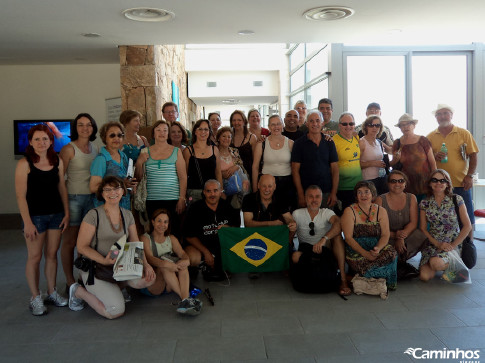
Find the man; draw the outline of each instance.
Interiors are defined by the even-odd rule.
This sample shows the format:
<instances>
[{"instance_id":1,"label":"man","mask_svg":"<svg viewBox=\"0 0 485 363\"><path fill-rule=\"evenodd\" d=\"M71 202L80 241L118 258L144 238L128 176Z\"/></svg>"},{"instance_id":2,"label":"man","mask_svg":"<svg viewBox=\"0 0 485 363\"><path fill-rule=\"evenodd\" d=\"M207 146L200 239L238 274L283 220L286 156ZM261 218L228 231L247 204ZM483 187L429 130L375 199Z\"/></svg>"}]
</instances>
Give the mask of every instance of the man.
<instances>
[{"instance_id":1,"label":"man","mask_svg":"<svg viewBox=\"0 0 485 363\"><path fill-rule=\"evenodd\" d=\"M258 227L275 226L287 224L291 232L296 230L296 225L287 207L282 203L277 202L274 198L274 192L276 188L276 184L274 176L267 174L263 174L258 181L258 191L244 197L242 208L245 227Z\"/></svg>"},{"instance_id":2,"label":"man","mask_svg":"<svg viewBox=\"0 0 485 363\"><path fill-rule=\"evenodd\" d=\"M444 104L438 104L437 109L433 112L439 125L437 129L428 134L427 137L431 143L434 155L436 160L437 168L446 170L450 175L453 185L453 192L463 197L472 226L473 227L475 223L474 212L472 198L473 176L476 172L479 149L471 133L467 130L453 125L452 120L454 111L451 106ZM444 142L449 152L446 154L440 151ZM448 160L446 163L441 162L447 154ZM469 234L472 240L474 227Z\"/></svg>"},{"instance_id":3,"label":"man","mask_svg":"<svg viewBox=\"0 0 485 363\"><path fill-rule=\"evenodd\" d=\"M328 98L324 98L319 101L318 105L318 109L322 114L323 118L322 131L325 134L332 136L336 134L338 130L338 123L332 120L331 120L333 112L333 105L332 101ZM305 133L308 132L308 128L306 124L300 126L300 130Z\"/></svg>"},{"instance_id":4,"label":"man","mask_svg":"<svg viewBox=\"0 0 485 363\"><path fill-rule=\"evenodd\" d=\"M360 156L359 139L355 134L355 123L354 116L348 112L343 112L339 119L339 132L333 138L338 156L339 178L337 197L342 203L342 211L349 206L355 201L353 189L357 182L362 180L362 171L360 165Z\"/></svg>"},{"instance_id":5,"label":"man","mask_svg":"<svg viewBox=\"0 0 485 363\"><path fill-rule=\"evenodd\" d=\"M297 265L303 254L315 254L322 258L317 260L321 263L330 262L330 266L326 268L333 268L332 257L337 260L337 265L340 272L341 281L339 291L340 295L347 296L352 293L347 283L345 271L345 257L344 242L341 235L340 219L336 216L334 212L325 208L320 208L322 201L322 191L317 185L310 185L305 192L306 208L298 209L293 212L293 217L297 225L296 231L299 243L298 251L293 252L292 257L292 262ZM337 271L335 271L335 276L337 275Z\"/></svg>"},{"instance_id":6,"label":"man","mask_svg":"<svg viewBox=\"0 0 485 363\"><path fill-rule=\"evenodd\" d=\"M188 210L185 222L185 238L189 245L185 250L189 257L191 266L199 266L202 260L211 269L203 275L205 279L214 281L223 279L224 274L222 270L221 251L218 235L218 230L223 227L229 226L236 227L240 227L240 216L237 210L233 209L228 202L220 198L222 193L221 185L217 180L211 179L204 184L203 199L193 203Z\"/></svg>"},{"instance_id":7,"label":"man","mask_svg":"<svg viewBox=\"0 0 485 363\"><path fill-rule=\"evenodd\" d=\"M282 134L290 139L294 141L300 137L304 135L304 133L298 129L299 123L299 115L297 111L293 109L294 110L290 110L285 114L284 123L285 125Z\"/></svg>"},{"instance_id":8,"label":"man","mask_svg":"<svg viewBox=\"0 0 485 363\"><path fill-rule=\"evenodd\" d=\"M339 176L338 157L334 142L325 138L321 131L323 121L323 117L320 111L312 110L307 117L308 133L294 142L291 159L292 163L292 175L298 198L298 203L299 207L306 207L304 191L308 186L313 185L319 186L323 193L323 207L333 208L337 202L337 191L339 180Z\"/></svg>"},{"instance_id":9,"label":"man","mask_svg":"<svg viewBox=\"0 0 485 363\"><path fill-rule=\"evenodd\" d=\"M394 140L390 130L387 126L383 125L383 132L379 138L383 143L389 147L392 147ZM366 118L372 115L376 115L381 116L381 107L379 103L373 102L367 106L366 114ZM359 138L362 138L364 135L363 130L363 122L361 125L357 126L355 130L358 134ZM386 147L386 152L390 153L392 151Z\"/></svg>"},{"instance_id":10,"label":"man","mask_svg":"<svg viewBox=\"0 0 485 363\"><path fill-rule=\"evenodd\" d=\"M298 112L299 116L298 126L303 126L306 120L307 111L307 107L306 103L302 100L300 100L296 102L294 106L294 109Z\"/></svg>"},{"instance_id":11,"label":"man","mask_svg":"<svg viewBox=\"0 0 485 363\"><path fill-rule=\"evenodd\" d=\"M167 102L163 104L162 109L162 114L165 121L166 121L170 124L178 119L179 115L179 112L177 104L173 102ZM190 141L192 136L190 130L189 131L186 127L186 130L189 142Z\"/></svg>"}]
</instances>

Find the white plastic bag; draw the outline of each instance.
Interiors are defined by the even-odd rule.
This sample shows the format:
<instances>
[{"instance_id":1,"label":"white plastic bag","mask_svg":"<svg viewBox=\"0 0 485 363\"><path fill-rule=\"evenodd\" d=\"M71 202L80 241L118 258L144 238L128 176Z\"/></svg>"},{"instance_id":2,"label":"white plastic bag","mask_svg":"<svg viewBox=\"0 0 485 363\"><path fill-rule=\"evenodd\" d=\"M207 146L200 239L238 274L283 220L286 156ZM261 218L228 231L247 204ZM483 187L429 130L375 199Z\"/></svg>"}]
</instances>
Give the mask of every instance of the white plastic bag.
<instances>
[{"instance_id":1,"label":"white plastic bag","mask_svg":"<svg viewBox=\"0 0 485 363\"><path fill-rule=\"evenodd\" d=\"M449 260L449 264L446 270L443 272L442 279L449 282L454 283L460 283L471 284L471 278L469 270L459 255L457 250L455 249L448 253Z\"/></svg>"}]
</instances>

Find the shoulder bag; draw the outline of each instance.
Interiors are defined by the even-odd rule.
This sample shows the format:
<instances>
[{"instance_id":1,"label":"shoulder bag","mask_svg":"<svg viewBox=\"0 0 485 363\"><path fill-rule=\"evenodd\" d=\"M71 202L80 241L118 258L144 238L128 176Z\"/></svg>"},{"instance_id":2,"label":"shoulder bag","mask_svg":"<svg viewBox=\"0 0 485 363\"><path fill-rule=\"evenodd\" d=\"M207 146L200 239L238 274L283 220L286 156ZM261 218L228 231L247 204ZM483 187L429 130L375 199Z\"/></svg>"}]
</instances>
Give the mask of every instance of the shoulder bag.
<instances>
[{"instance_id":1,"label":"shoulder bag","mask_svg":"<svg viewBox=\"0 0 485 363\"><path fill-rule=\"evenodd\" d=\"M466 236L462 243L462 248L461 257L466 266L471 269L476 265L477 259L477 254L476 247L470 237ZM453 201L460 229L461 230L463 226L460 216L459 211L459 207L457 201L457 195L453 193Z\"/></svg>"}]
</instances>

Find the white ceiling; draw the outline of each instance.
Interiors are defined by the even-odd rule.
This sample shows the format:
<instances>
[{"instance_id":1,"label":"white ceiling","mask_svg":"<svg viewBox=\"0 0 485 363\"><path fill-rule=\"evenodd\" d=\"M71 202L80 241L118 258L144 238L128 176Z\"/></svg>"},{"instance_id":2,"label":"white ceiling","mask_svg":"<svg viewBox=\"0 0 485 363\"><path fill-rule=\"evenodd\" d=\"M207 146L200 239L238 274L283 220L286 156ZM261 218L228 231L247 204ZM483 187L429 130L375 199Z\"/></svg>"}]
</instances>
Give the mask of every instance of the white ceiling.
<instances>
[{"instance_id":1,"label":"white ceiling","mask_svg":"<svg viewBox=\"0 0 485 363\"><path fill-rule=\"evenodd\" d=\"M2 0L0 4L0 64L60 64L111 63L118 62L117 45L156 44L253 43L292 43L301 42L372 44L459 44L485 41L485 28L484 24L485 0L409 0L405 1L387 0L351 0L326 2L313 0L164 0L147 0L143 2L131 0ZM169 10L175 13L175 20L163 23L141 23L128 20L121 14L122 10L140 6L147 6ZM339 5L354 8L355 14L348 19L326 22L307 21L301 16L305 10L322 5ZM247 29L254 31L255 35L241 36L236 32ZM84 38L82 33L100 33L101 38Z\"/></svg>"}]
</instances>

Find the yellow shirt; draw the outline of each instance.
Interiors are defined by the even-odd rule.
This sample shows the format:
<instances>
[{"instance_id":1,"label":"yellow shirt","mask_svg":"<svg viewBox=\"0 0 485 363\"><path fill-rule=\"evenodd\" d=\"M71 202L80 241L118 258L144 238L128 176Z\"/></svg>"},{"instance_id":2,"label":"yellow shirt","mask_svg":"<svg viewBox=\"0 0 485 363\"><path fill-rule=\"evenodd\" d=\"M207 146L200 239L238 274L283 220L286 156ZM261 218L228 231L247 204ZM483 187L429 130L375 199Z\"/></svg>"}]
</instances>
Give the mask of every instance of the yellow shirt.
<instances>
[{"instance_id":1,"label":"yellow shirt","mask_svg":"<svg viewBox=\"0 0 485 363\"><path fill-rule=\"evenodd\" d=\"M453 127L452 131L445 137L436 129L426 136L431 143L433 151L436 154L441 148L444 142L448 150L448 163L442 163L437 160L436 163L438 169L444 169L450 174L453 186L454 187L462 187L463 180L468 172L468 159L464 160L461 153L461 149L462 145L466 144L466 155L479 152L478 147L470 132L465 129L454 126Z\"/></svg>"}]
</instances>

